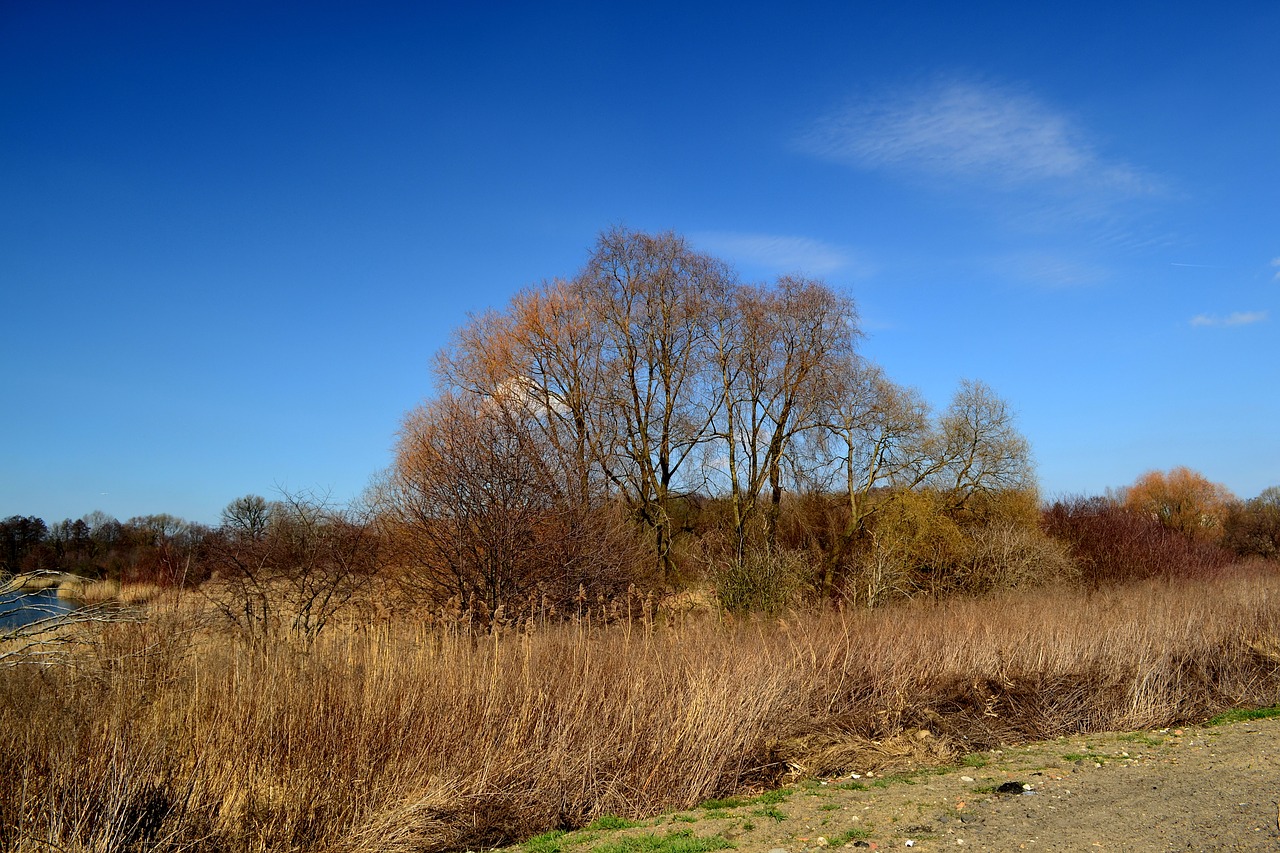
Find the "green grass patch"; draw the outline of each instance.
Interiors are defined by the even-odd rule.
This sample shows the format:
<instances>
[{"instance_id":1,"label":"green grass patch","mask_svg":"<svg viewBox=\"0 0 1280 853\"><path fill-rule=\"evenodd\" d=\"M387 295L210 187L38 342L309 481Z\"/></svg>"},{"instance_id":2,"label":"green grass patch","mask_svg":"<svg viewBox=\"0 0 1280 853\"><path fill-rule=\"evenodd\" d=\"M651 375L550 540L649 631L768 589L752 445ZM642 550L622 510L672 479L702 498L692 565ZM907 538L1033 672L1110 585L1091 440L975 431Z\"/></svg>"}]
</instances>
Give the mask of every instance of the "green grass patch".
<instances>
[{"instance_id":1,"label":"green grass patch","mask_svg":"<svg viewBox=\"0 0 1280 853\"><path fill-rule=\"evenodd\" d=\"M836 789L841 790L861 791L866 790L867 786L863 783L854 781L843 783L835 786Z\"/></svg>"},{"instance_id":2,"label":"green grass patch","mask_svg":"<svg viewBox=\"0 0 1280 853\"><path fill-rule=\"evenodd\" d=\"M828 846L833 847L841 847L853 841L866 839L870 837L871 831L867 828L857 827L842 832L828 838Z\"/></svg>"},{"instance_id":3,"label":"green grass patch","mask_svg":"<svg viewBox=\"0 0 1280 853\"><path fill-rule=\"evenodd\" d=\"M754 810L752 814L756 816L767 817L771 818L779 822L785 821L787 818L786 814L773 805L767 805L762 808Z\"/></svg>"},{"instance_id":4,"label":"green grass patch","mask_svg":"<svg viewBox=\"0 0 1280 853\"><path fill-rule=\"evenodd\" d=\"M961 766L973 768L981 768L987 766L988 760L985 756L978 753L972 753L962 757L960 761Z\"/></svg>"},{"instance_id":5,"label":"green grass patch","mask_svg":"<svg viewBox=\"0 0 1280 853\"><path fill-rule=\"evenodd\" d=\"M642 826L642 823L611 815L603 815L590 823L584 828L589 831L594 830L616 830L632 828Z\"/></svg>"},{"instance_id":6,"label":"green grass patch","mask_svg":"<svg viewBox=\"0 0 1280 853\"><path fill-rule=\"evenodd\" d=\"M830 811L837 810L842 808L840 804L836 803L826 803L819 805L819 809L823 811Z\"/></svg>"},{"instance_id":7,"label":"green grass patch","mask_svg":"<svg viewBox=\"0 0 1280 853\"><path fill-rule=\"evenodd\" d=\"M1151 736L1143 732L1120 735L1119 739L1127 742L1151 746L1157 746L1162 744L1162 740Z\"/></svg>"},{"instance_id":8,"label":"green grass patch","mask_svg":"<svg viewBox=\"0 0 1280 853\"><path fill-rule=\"evenodd\" d=\"M672 822L691 823L696 823L699 819L690 815L680 814L672 817Z\"/></svg>"},{"instance_id":9,"label":"green grass patch","mask_svg":"<svg viewBox=\"0 0 1280 853\"><path fill-rule=\"evenodd\" d=\"M565 831L555 830L528 839L522 846L526 853L561 853L562 849L561 839L566 835Z\"/></svg>"},{"instance_id":10,"label":"green grass patch","mask_svg":"<svg viewBox=\"0 0 1280 853\"><path fill-rule=\"evenodd\" d=\"M785 802L789 797L791 792L781 789L775 789L761 794L753 798L748 802L770 805Z\"/></svg>"},{"instance_id":11,"label":"green grass patch","mask_svg":"<svg viewBox=\"0 0 1280 853\"><path fill-rule=\"evenodd\" d=\"M706 811L705 817L709 819L722 819L730 817L729 812L722 808L711 808Z\"/></svg>"},{"instance_id":12,"label":"green grass patch","mask_svg":"<svg viewBox=\"0 0 1280 853\"><path fill-rule=\"evenodd\" d=\"M700 837L694 835L688 830L680 830L661 836L646 834L623 838L594 848L595 853L699 853L734 848L733 843L719 835Z\"/></svg>"},{"instance_id":13,"label":"green grass patch","mask_svg":"<svg viewBox=\"0 0 1280 853\"><path fill-rule=\"evenodd\" d=\"M1267 707L1252 709L1231 709L1215 716L1208 720L1205 725L1210 726L1218 726L1232 723L1271 718L1280 716L1280 704Z\"/></svg>"}]
</instances>

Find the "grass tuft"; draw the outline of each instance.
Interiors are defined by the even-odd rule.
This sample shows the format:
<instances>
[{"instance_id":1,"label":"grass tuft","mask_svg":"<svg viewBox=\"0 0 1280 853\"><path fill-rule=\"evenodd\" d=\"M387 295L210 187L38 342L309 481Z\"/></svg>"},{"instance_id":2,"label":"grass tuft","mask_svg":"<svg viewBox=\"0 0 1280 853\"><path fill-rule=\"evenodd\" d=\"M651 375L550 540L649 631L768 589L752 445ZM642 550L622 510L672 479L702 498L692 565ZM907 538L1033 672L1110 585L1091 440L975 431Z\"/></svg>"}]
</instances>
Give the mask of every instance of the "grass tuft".
<instances>
[{"instance_id":1,"label":"grass tuft","mask_svg":"<svg viewBox=\"0 0 1280 853\"><path fill-rule=\"evenodd\" d=\"M1280 716L1280 704L1266 707L1250 709L1231 709L1211 717L1206 723L1207 726L1218 726L1236 722L1240 722L1271 718Z\"/></svg>"}]
</instances>

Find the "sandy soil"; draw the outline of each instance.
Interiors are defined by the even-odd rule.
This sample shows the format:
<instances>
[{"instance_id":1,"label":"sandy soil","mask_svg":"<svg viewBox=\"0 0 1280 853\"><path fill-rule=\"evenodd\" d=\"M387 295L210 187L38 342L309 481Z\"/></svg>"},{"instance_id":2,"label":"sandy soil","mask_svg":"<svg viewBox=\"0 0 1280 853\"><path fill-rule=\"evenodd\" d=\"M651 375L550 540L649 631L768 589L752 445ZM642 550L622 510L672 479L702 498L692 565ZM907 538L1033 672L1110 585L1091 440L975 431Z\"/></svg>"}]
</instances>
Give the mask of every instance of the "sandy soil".
<instances>
[{"instance_id":1,"label":"sandy soil","mask_svg":"<svg viewBox=\"0 0 1280 853\"><path fill-rule=\"evenodd\" d=\"M670 837L672 847L699 846L698 837L751 853L800 853L825 849L1040 851L1280 851L1280 718L1221 726L1068 737L1048 742L972 755L962 767L889 778L866 777L801 782L771 803L758 801L720 810L701 809L666 816L641 828L561 839L558 847L566 853L623 843L653 848L658 839Z\"/></svg>"}]
</instances>

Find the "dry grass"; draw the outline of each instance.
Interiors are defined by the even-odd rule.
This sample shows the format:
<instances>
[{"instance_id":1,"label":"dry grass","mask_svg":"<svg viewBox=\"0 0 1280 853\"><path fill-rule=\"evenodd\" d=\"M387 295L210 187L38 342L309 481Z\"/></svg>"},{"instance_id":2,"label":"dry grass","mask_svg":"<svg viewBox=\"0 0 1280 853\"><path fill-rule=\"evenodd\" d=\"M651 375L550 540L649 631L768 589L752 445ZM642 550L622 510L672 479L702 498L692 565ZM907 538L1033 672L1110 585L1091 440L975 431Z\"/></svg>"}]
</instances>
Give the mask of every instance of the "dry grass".
<instances>
[{"instance_id":1,"label":"dry grass","mask_svg":"<svg viewBox=\"0 0 1280 853\"><path fill-rule=\"evenodd\" d=\"M101 644L70 669L9 671L0 685L0 844L14 851L119 849L143 841L152 849L391 851L464 849L510 841L551 828L580 826L603 814L638 817L777 782L788 774L886 768L1009 741L1087 730L1138 728L1201 719L1232 705L1267 705L1280 697L1280 577L1261 570L1203 582L1161 582L1090 593L1058 591L860 611L799 613L769 621L690 618L601 625L591 622L474 638L461 631L399 623L344 627L308 644L247 644L222 633L196 629L187 616L159 613L147 624L105 626Z\"/></svg>"},{"instance_id":2,"label":"dry grass","mask_svg":"<svg viewBox=\"0 0 1280 853\"><path fill-rule=\"evenodd\" d=\"M18 592L34 592L59 586L69 576L61 572L30 572L32 573L16 574L4 577L0 585L0 594Z\"/></svg>"}]
</instances>

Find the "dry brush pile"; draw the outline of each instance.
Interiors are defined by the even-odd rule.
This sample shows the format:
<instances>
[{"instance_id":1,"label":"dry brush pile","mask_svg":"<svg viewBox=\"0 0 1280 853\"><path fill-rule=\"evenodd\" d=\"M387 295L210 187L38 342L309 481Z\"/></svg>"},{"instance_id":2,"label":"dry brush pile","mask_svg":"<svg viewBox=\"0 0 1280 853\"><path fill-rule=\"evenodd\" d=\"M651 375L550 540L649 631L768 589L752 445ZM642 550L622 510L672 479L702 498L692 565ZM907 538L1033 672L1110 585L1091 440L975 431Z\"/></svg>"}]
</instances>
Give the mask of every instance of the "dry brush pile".
<instances>
[{"instance_id":1,"label":"dry brush pile","mask_svg":"<svg viewBox=\"0 0 1280 853\"><path fill-rule=\"evenodd\" d=\"M793 613L781 619L728 621L715 617L641 618L605 624L590 616L568 624L477 635L439 624L343 625L308 641L244 642L220 630L196 629L186 617L157 615L145 625L111 625L74 667L6 670L0 684L0 842L8 850L451 850L512 841L550 828L579 826L602 814L649 815L802 775L946 758L991 744L1077 731L1147 727L1203 718L1229 705L1271 705L1280 697L1280 578L1267 568L1200 581L1158 581L1095 592L1056 590L858 610Z\"/></svg>"}]
</instances>

